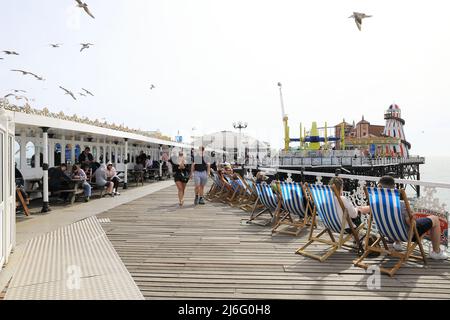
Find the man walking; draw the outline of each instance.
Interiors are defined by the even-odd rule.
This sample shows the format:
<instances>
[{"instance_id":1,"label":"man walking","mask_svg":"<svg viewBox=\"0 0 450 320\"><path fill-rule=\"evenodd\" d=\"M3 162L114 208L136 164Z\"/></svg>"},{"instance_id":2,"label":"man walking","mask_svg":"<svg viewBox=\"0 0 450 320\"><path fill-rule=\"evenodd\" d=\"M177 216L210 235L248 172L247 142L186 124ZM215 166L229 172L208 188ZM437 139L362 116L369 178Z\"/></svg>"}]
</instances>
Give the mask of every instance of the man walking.
<instances>
[{"instance_id":1,"label":"man walking","mask_svg":"<svg viewBox=\"0 0 450 320\"><path fill-rule=\"evenodd\" d=\"M199 204L203 205L205 204L204 199L204 188L207 182L208 178L210 174L210 164L205 158L204 151L205 147L201 146L200 145L198 154L194 156L193 162L191 168L191 174L194 178L195 186L195 199L194 203L195 205Z\"/></svg>"}]
</instances>

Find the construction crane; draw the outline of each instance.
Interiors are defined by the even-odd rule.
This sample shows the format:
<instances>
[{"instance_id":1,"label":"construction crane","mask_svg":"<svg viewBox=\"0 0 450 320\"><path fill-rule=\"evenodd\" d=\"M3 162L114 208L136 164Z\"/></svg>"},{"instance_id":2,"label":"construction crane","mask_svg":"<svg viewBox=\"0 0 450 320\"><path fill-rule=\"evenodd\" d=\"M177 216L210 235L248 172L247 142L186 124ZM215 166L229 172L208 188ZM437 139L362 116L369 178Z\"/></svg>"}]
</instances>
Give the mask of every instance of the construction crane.
<instances>
[{"instance_id":1,"label":"construction crane","mask_svg":"<svg viewBox=\"0 0 450 320\"><path fill-rule=\"evenodd\" d=\"M289 135L288 116L286 115L284 105L282 91L282 86L281 82L278 82L278 85L280 93L280 98L282 115L282 119L284 127L284 151L288 151L289 149L290 139Z\"/></svg>"}]
</instances>

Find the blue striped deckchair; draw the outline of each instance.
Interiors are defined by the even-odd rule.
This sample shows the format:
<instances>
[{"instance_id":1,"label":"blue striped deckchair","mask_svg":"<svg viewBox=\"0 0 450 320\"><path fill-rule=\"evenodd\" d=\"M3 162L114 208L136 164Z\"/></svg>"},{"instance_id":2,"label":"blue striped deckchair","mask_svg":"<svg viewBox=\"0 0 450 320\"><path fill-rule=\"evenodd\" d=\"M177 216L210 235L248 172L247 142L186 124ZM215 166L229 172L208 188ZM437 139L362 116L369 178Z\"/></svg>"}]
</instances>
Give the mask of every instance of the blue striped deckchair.
<instances>
[{"instance_id":1,"label":"blue striped deckchair","mask_svg":"<svg viewBox=\"0 0 450 320\"><path fill-rule=\"evenodd\" d=\"M312 184L308 187L314 203L310 233L308 242L296 251L296 253L316 259L323 262L336 251L342 247L348 247L356 249L352 246L345 244L352 239L358 244L360 243L358 235L359 230L363 227L363 224L354 228L353 224L343 203L339 193L334 186ZM322 255L314 254L305 250L309 246L315 242L325 244L330 246L326 252ZM317 215L324 225L324 229L316 235L313 235L313 231L316 221ZM330 240L321 238L326 232L329 236ZM338 210L339 205L343 213L342 219ZM333 233L338 233L339 237L336 241ZM346 227L351 231L346 233Z\"/></svg>"},{"instance_id":2,"label":"blue striped deckchair","mask_svg":"<svg viewBox=\"0 0 450 320\"><path fill-rule=\"evenodd\" d=\"M213 200L220 199L224 192L225 187L218 172L213 172L213 184L210 190L207 194L207 195L206 199L211 201Z\"/></svg>"},{"instance_id":3,"label":"blue striped deckchair","mask_svg":"<svg viewBox=\"0 0 450 320\"><path fill-rule=\"evenodd\" d=\"M228 183L230 187L230 196L226 199L230 205L234 206L239 204L239 198L243 190L243 186L242 182L238 179L235 179L228 175L225 175L225 178Z\"/></svg>"},{"instance_id":4,"label":"blue striped deckchair","mask_svg":"<svg viewBox=\"0 0 450 320\"><path fill-rule=\"evenodd\" d=\"M256 187L256 183L254 179L249 177L244 177L243 181L246 186L247 196L246 194L247 199L246 201L241 207L243 210L250 211L253 213L258 209L263 209L264 205L260 202L258 200L258 193Z\"/></svg>"},{"instance_id":5,"label":"blue striped deckchair","mask_svg":"<svg viewBox=\"0 0 450 320\"><path fill-rule=\"evenodd\" d=\"M366 196L369 201L370 207L367 235L372 231L372 223L376 224L378 235L376 241L370 245L367 236L364 246L364 254L353 263L357 266L367 269L369 265L363 262L371 252L387 254L400 260L390 269L380 266L380 271L384 273L388 274L392 277L401 266L411 258L423 261L426 265L426 259L422 243L422 237L419 237L415 221L413 217L405 191L403 190L368 187L365 190ZM405 252L398 252L394 249L389 249L386 240L395 241L401 241L407 243ZM409 217L410 225L407 224L402 213L402 206L401 201L404 201L405 208ZM419 245L420 256L413 255L413 250ZM384 249L379 246L380 240L384 244Z\"/></svg>"},{"instance_id":6,"label":"blue striped deckchair","mask_svg":"<svg viewBox=\"0 0 450 320\"><path fill-rule=\"evenodd\" d=\"M254 220L264 213L268 212L272 218L263 225L267 225L270 224L273 217L273 212L278 213L276 212L280 209L281 203L279 198L272 189L271 186L264 182L260 183L255 184L258 196L258 202L263 205L263 210L256 212L252 212L249 221L250 222Z\"/></svg>"},{"instance_id":7,"label":"blue striped deckchair","mask_svg":"<svg viewBox=\"0 0 450 320\"><path fill-rule=\"evenodd\" d=\"M239 194L238 197L238 206L242 209L246 211L251 211L254 206L255 202L256 202L257 196L254 195L252 187L254 183L248 178L245 179L237 173L235 173L235 176L238 180L239 185L241 189Z\"/></svg>"},{"instance_id":8,"label":"blue striped deckchair","mask_svg":"<svg viewBox=\"0 0 450 320\"><path fill-rule=\"evenodd\" d=\"M297 236L303 228L307 225L311 211L309 200L301 183L291 182L280 182L279 185L281 193L281 210L279 210L278 215L275 220L275 226L272 230L272 234L276 232L291 234ZM282 225L287 225L296 229L292 231L284 229L279 229Z\"/></svg>"},{"instance_id":9,"label":"blue striped deckchair","mask_svg":"<svg viewBox=\"0 0 450 320\"><path fill-rule=\"evenodd\" d=\"M214 171L212 171L212 177L213 183L210 189L207 193L205 197L205 199L210 200L212 200L221 189L222 187L220 181L220 180L218 177L218 173Z\"/></svg>"}]
</instances>

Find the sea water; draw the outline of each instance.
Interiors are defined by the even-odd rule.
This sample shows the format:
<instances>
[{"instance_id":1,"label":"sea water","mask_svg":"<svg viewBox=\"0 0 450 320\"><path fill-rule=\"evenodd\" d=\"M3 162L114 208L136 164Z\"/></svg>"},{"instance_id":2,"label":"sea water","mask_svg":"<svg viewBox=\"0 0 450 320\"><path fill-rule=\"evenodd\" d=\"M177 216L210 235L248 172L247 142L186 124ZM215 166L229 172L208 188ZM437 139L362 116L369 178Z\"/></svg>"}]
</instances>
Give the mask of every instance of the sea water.
<instances>
[{"instance_id":1,"label":"sea water","mask_svg":"<svg viewBox=\"0 0 450 320\"><path fill-rule=\"evenodd\" d=\"M420 166L420 179L427 182L435 182L446 183L450 184L450 156L435 156L431 157L425 157L425 164ZM450 210L450 189L436 188L435 197L439 199L440 203L444 203L447 205L446 210ZM423 187L421 191L421 197L426 195L422 192Z\"/></svg>"}]
</instances>

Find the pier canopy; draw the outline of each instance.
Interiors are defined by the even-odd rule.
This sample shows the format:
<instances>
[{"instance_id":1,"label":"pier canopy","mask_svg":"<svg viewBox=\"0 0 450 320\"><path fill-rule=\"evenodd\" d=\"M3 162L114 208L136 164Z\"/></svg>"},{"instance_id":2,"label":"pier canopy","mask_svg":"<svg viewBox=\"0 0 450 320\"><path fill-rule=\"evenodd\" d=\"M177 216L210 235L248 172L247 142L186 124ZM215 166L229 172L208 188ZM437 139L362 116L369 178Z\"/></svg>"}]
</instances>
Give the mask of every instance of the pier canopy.
<instances>
[{"instance_id":1,"label":"pier canopy","mask_svg":"<svg viewBox=\"0 0 450 320\"><path fill-rule=\"evenodd\" d=\"M90 148L95 161L101 163L112 162L119 171L123 171L127 168L132 168L137 156L142 152L151 157L152 161L166 160L176 150L181 150L188 155L193 145L153 137L150 133L144 131L132 129L121 125L111 124L73 115L66 115L62 112L56 113L51 112L46 109L40 110L34 109L27 105L23 107L17 107L3 100L2 104L6 112L15 124L15 136L14 157L17 167L22 173L25 179L42 178L44 143L43 129L47 130L48 136L48 167L56 166L62 163L72 164L76 163L79 155L86 147ZM224 151L220 149L206 148L209 152L215 151L216 156L221 156Z\"/></svg>"}]
</instances>

